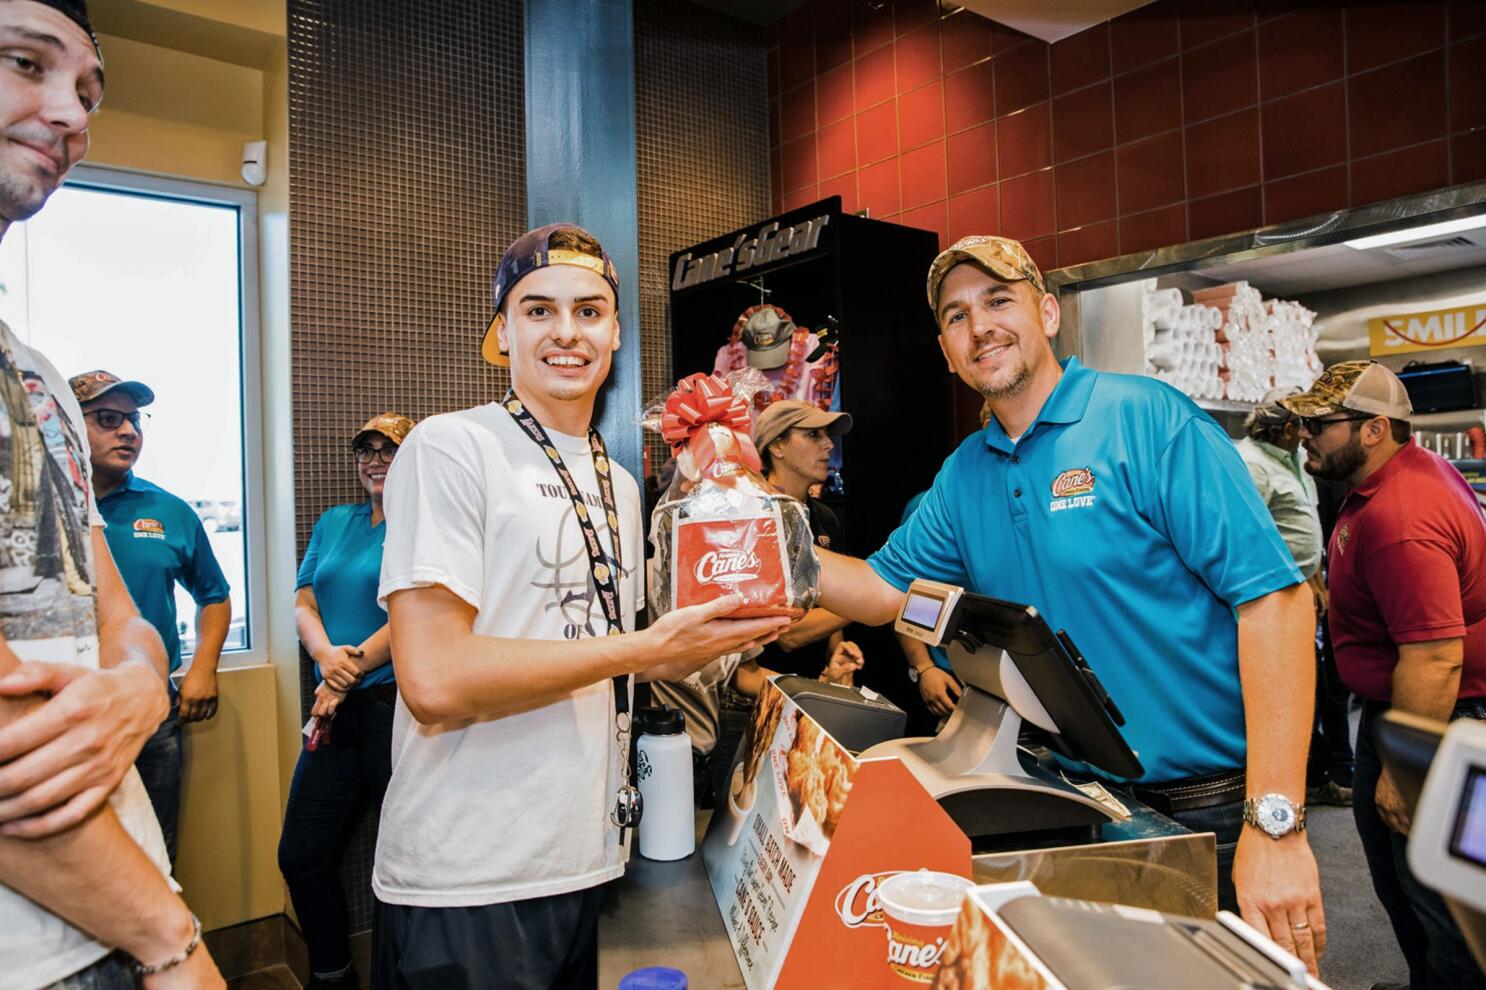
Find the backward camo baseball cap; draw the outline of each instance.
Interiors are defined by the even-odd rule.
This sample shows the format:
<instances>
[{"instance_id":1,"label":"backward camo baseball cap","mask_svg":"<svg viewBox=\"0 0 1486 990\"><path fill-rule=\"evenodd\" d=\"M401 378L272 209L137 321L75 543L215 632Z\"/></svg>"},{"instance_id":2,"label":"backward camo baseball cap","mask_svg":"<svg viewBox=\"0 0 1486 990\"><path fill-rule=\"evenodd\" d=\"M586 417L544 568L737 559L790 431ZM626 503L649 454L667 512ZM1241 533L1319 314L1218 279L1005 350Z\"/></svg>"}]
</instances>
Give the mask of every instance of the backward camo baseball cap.
<instances>
[{"instance_id":1,"label":"backward camo baseball cap","mask_svg":"<svg viewBox=\"0 0 1486 990\"><path fill-rule=\"evenodd\" d=\"M1021 243L1013 239L991 235L973 235L962 238L936 257L930 267L927 282L927 295L930 308L937 313L940 286L950 270L962 262L972 262L999 278L1009 281L1026 281L1040 294L1045 292L1045 284L1040 270Z\"/></svg>"},{"instance_id":2,"label":"backward camo baseball cap","mask_svg":"<svg viewBox=\"0 0 1486 990\"><path fill-rule=\"evenodd\" d=\"M1357 360L1337 363L1325 369L1307 392L1280 400L1281 404L1297 415L1307 417L1325 416L1344 409L1405 421L1410 420L1413 414L1412 405L1405 386L1393 372L1378 362Z\"/></svg>"}]
</instances>

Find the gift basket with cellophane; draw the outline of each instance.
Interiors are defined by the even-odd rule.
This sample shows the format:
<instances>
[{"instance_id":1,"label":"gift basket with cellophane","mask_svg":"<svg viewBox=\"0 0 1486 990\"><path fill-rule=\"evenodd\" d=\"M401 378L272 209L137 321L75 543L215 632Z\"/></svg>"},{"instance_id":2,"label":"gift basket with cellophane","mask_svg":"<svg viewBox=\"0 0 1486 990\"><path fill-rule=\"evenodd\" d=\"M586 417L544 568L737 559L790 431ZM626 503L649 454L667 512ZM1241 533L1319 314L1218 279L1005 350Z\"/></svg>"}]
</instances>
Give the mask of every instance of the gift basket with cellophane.
<instances>
[{"instance_id":1,"label":"gift basket with cellophane","mask_svg":"<svg viewBox=\"0 0 1486 990\"><path fill-rule=\"evenodd\" d=\"M820 574L806 508L799 501L774 489L762 476L759 456L751 441L750 401L757 389L772 387L762 374L751 368L725 378L698 373L681 380L668 396L648 409L643 422L668 442L675 459L675 470L652 515L651 538L654 549L648 597L656 615L737 593L745 599L732 617L799 616L815 604Z\"/></svg>"}]
</instances>

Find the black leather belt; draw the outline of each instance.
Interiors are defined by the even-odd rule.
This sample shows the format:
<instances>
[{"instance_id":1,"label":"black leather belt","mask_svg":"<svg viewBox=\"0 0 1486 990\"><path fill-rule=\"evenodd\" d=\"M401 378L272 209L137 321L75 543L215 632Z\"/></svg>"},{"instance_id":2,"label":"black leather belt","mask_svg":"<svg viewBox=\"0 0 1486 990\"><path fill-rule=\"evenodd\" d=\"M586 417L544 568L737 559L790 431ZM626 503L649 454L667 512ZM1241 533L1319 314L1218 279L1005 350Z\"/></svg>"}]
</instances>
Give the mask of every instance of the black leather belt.
<instances>
[{"instance_id":1,"label":"black leather belt","mask_svg":"<svg viewBox=\"0 0 1486 990\"><path fill-rule=\"evenodd\" d=\"M1205 776L1155 784L1133 784L1132 788L1136 797L1154 810L1167 815L1180 812L1197 810L1244 800L1246 775L1244 770L1233 770Z\"/></svg>"}]
</instances>

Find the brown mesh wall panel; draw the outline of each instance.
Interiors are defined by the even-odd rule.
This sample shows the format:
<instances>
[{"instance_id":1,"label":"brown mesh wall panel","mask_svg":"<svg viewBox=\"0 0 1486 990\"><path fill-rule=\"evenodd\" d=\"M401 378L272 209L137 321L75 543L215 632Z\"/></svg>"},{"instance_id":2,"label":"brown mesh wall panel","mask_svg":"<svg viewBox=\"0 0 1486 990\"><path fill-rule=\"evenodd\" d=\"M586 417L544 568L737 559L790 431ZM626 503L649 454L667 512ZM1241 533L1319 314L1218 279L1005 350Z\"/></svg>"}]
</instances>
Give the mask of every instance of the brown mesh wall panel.
<instances>
[{"instance_id":1,"label":"brown mesh wall panel","mask_svg":"<svg viewBox=\"0 0 1486 990\"><path fill-rule=\"evenodd\" d=\"M648 401L672 385L667 304L669 289L668 254L768 216L770 203L767 62L764 30L682 0L637 0L635 9L637 154L641 337L644 395ZM662 442L647 435L653 466L658 469L669 454ZM729 328L711 328L720 338Z\"/></svg>"},{"instance_id":2,"label":"brown mesh wall panel","mask_svg":"<svg viewBox=\"0 0 1486 990\"><path fill-rule=\"evenodd\" d=\"M490 281L502 249L525 228L523 16L520 0L289 0L293 428L298 550L301 556L317 517L329 506L362 498L348 447L355 428L377 411L392 409L419 418L496 399L508 384L504 374L484 364L478 353L479 334L490 317ZM372 909L369 880L374 842L374 815L363 817L341 864L355 932L369 929ZM305 663L306 700L311 679Z\"/></svg>"}]
</instances>

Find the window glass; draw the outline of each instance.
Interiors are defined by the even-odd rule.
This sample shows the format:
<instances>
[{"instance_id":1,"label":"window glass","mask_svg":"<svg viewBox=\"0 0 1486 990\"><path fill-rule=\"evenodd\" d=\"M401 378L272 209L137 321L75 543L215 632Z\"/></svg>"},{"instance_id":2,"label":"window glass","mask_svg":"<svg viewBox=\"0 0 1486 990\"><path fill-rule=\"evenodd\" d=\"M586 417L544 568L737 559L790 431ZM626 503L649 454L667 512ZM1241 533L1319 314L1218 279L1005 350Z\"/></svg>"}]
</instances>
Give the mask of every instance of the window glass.
<instances>
[{"instance_id":1,"label":"window glass","mask_svg":"<svg viewBox=\"0 0 1486 990\"><path fill-rule=\"evenodd\" d=\"M157 394L143 427L144 443L135 473L189 502L200 517L231 589L232 621L225 650L248 649L242 385L242 318L239 207L68 183L33 220L13 226L0 245L0 315L20 338L47 356L64 376L99 368L146 384ZM195 605L188 592L176 586L183 654L190 655L195 643Z\"/></svg>"}]
</instances>

